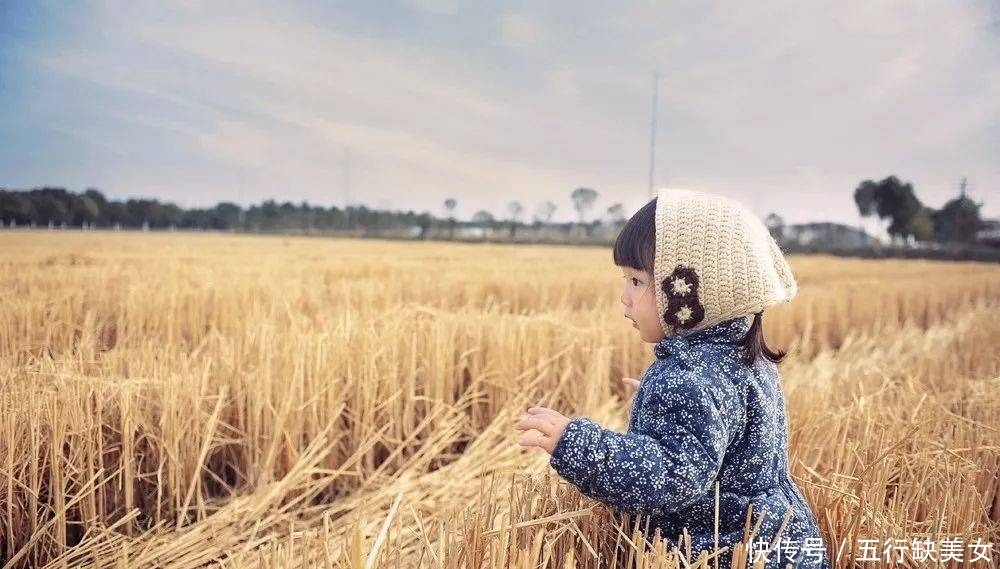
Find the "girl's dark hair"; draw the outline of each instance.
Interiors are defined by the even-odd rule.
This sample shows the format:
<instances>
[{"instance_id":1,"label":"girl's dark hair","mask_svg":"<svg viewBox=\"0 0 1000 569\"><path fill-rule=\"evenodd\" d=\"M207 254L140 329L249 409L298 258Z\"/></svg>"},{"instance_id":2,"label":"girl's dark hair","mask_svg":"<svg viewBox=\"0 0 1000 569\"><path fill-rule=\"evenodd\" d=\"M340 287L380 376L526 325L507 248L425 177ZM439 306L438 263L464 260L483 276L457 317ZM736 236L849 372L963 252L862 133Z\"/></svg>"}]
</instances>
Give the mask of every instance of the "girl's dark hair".
<instances>
[{"instance_id":1,"label":"girl's dark hair","mask_svg":"<svg viewBox=\"0 0 1000 569\"><path fill-rule=\"evenodd\" d=\"M780 350L776 352L771 349L766 343L763 331L763 311L754 314L753 320L748 331L736 344L740 348L742 361L747 367L752 366L755 361L758 357L762 356L776 364L780 363L788 353Z\"/></svg>"},{"instance_id":2,"label":"girl's dark hair","mask_svg":"<svg viewBox=\"0 0 1000 569\"><path fill-rule=\"evenodd\" d=\"M655 217L656 197L643 206L633 215L626 222L616 239L613 249L613 261L616 266L626 266L641 271L653 274L655 247Z\"/></svg>"},{"instance_id":3,"label":"girl's dark hair","mask_svg":"<svg viewBox=\"0 0 1000 569\"><path fill-rule=\"evenodd\" d=\"M655 220L656 198L654 197L629 218L616 238L613 248L613 261L616 266L622 266L653 274L655 247ZM780 363L787 354L783 351L773 351L766 343L763 332L763 311L754 314L752 323L746 334L734 344L740 348L742 362L748 366L752 366L756 359L761 356L775 363ZM655 282L650 285L656 286Z\"/></svg>"}]
</instances>

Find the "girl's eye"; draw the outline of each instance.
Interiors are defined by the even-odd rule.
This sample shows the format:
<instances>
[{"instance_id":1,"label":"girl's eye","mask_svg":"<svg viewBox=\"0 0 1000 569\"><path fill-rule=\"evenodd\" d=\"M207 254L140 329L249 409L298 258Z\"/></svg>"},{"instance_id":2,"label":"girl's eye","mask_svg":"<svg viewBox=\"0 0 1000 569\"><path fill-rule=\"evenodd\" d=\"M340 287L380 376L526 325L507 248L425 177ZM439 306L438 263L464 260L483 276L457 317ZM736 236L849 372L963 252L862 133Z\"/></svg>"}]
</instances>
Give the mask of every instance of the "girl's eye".
<instances>
[{"instance_id":1,"label":"girl's eye","mask_svg":"<svg viewBox=\"0 0 1000 569\"><path fill-rule=\"evenodd\" d=\"M639 282L637 278L633 277L631 279L633 286L639 286Z\"/></svg>"}]
</instances>

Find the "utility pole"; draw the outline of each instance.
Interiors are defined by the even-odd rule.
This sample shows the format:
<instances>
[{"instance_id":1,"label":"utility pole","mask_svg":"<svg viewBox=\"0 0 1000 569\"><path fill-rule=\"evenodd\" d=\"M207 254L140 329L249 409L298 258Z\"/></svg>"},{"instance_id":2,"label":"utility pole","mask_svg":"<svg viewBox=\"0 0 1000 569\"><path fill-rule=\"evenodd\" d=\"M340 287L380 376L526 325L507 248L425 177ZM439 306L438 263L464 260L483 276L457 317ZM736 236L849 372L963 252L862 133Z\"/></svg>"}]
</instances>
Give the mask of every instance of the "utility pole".
<instances>
[{"instance_id":1,"label":"utility pole","mask_svg":"<svg viewBox=\"0 0 1000 569\"><path fill-rule=\"evenodd\" d=\"M345 210L350 204L350 160L349 147L345 147L343 158L343 178L344 200Z\"/></svg>"},{"instance_id":2,"label":"utility pole","mask_svg":"<svg viewBox=\"0 0 1000 569\"><path fill-rule=\"evenodd\" d=\"M353 223L351 217L351 213L349 209L350 205L350 173L349 169L350 161L349 147L345 146L343 158L343 181L344 203L344 208L348 229L353 229Z\"/></svg>"},{"instance_id":3,"label":"utility pole","mask_svg":"<svg viewBox=\"0 0 1000 569\"><path fill-rule=\"evenodd\" d=\"M657 109L659 73L654 71L653 78L653 90L650 137L650 153L649 176L649 198L654 197L654 183L655 161L655 139L656 133Z\"/></svg>"},{"instance_id":4,"label":"utility pole","mask_svg":"<svg viewBox=\"0 0 1000 569\"><path fill-rule=\"evenodd\" d=\"M238 203L239 207L238 220L237 222L239 231L243 231L246 220L246 210L248 206L244 202L244 192L246 177L245 167L240 169L240 178L238 190Z\"/></svg>"}]
</instances>

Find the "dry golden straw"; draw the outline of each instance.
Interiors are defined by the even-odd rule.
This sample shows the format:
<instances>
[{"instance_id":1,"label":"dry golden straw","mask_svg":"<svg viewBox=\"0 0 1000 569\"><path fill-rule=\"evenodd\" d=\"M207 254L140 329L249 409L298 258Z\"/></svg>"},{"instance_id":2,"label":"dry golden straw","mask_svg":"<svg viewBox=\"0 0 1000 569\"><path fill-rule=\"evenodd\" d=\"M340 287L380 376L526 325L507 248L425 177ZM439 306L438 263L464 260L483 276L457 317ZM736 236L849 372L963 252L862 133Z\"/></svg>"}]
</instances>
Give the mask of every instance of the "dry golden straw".
<instances>
[{"instance_id":1,"label":"dry golden straw","mask_svg":"<svg viewBox=\"0 0 1000 569\"><path fill-rule=\"evenodd\" d=\"M12 567L597 567L714 567L719 555L748 566L751 556L746 544L715 554L674 549L642 539L642 519L618 518L553 475L543 454L527 453L516 444L515 420L531 404L542 404L622 430L629 412L620 377L639 377L654 357L623 318L618 298L621 277L605 248L440 244L220 235L27 232L0 234L0 556ZM861 538L943 539L1000 543L1000 266L968 263L848 260L819 256L790 258L801 289L793 303L767 312L768 344L792 351L781 369L789 411L790 466L818 519L835 567L853 567Z\"/></svg>"}]
</instances>

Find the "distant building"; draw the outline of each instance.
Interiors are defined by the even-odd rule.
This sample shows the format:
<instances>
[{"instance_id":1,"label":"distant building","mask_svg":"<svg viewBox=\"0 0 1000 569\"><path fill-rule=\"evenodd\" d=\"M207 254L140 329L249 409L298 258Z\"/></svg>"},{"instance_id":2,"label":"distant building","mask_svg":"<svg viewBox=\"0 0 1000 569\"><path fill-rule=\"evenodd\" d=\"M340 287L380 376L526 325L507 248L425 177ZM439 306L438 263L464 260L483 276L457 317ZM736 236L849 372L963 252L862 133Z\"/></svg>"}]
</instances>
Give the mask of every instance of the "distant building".
<instances>
[{"instance_id":1,"label":"distant building","mask_svg":"<svg viewBox=\"0 0 1000 569\"><path fill-rule=\"evenodd\" d=\"M983 225L981 229L976 232L975 237L976 242L982 244L997 247L995 246L1000 246L1000 219L988 219L983 221Z\"/></svg>"},{"instance_id":2,"label":"distant building","mask_svg":"<svg viewBox=\"0 0 1000 569\"><path fill-rule=\"evenodd\" d=\"M470 226L461 226L456 228L455 236L459 238L483 238L486 234L484 227Z\"/></svg>"},{"instance_id":3,"label":"distant building","mask_svg":"<svg viewBox=\"0 0 1000 569\"><path fill-rule=\"evenodd\" d=\"M877 242L875 238L859 228L831 222L816 222L812 223L785 225L783 229L781 242L785 243L803 246L816 246L835 249L865 247L870 246Z\"/></svg>"}]
</instances>

